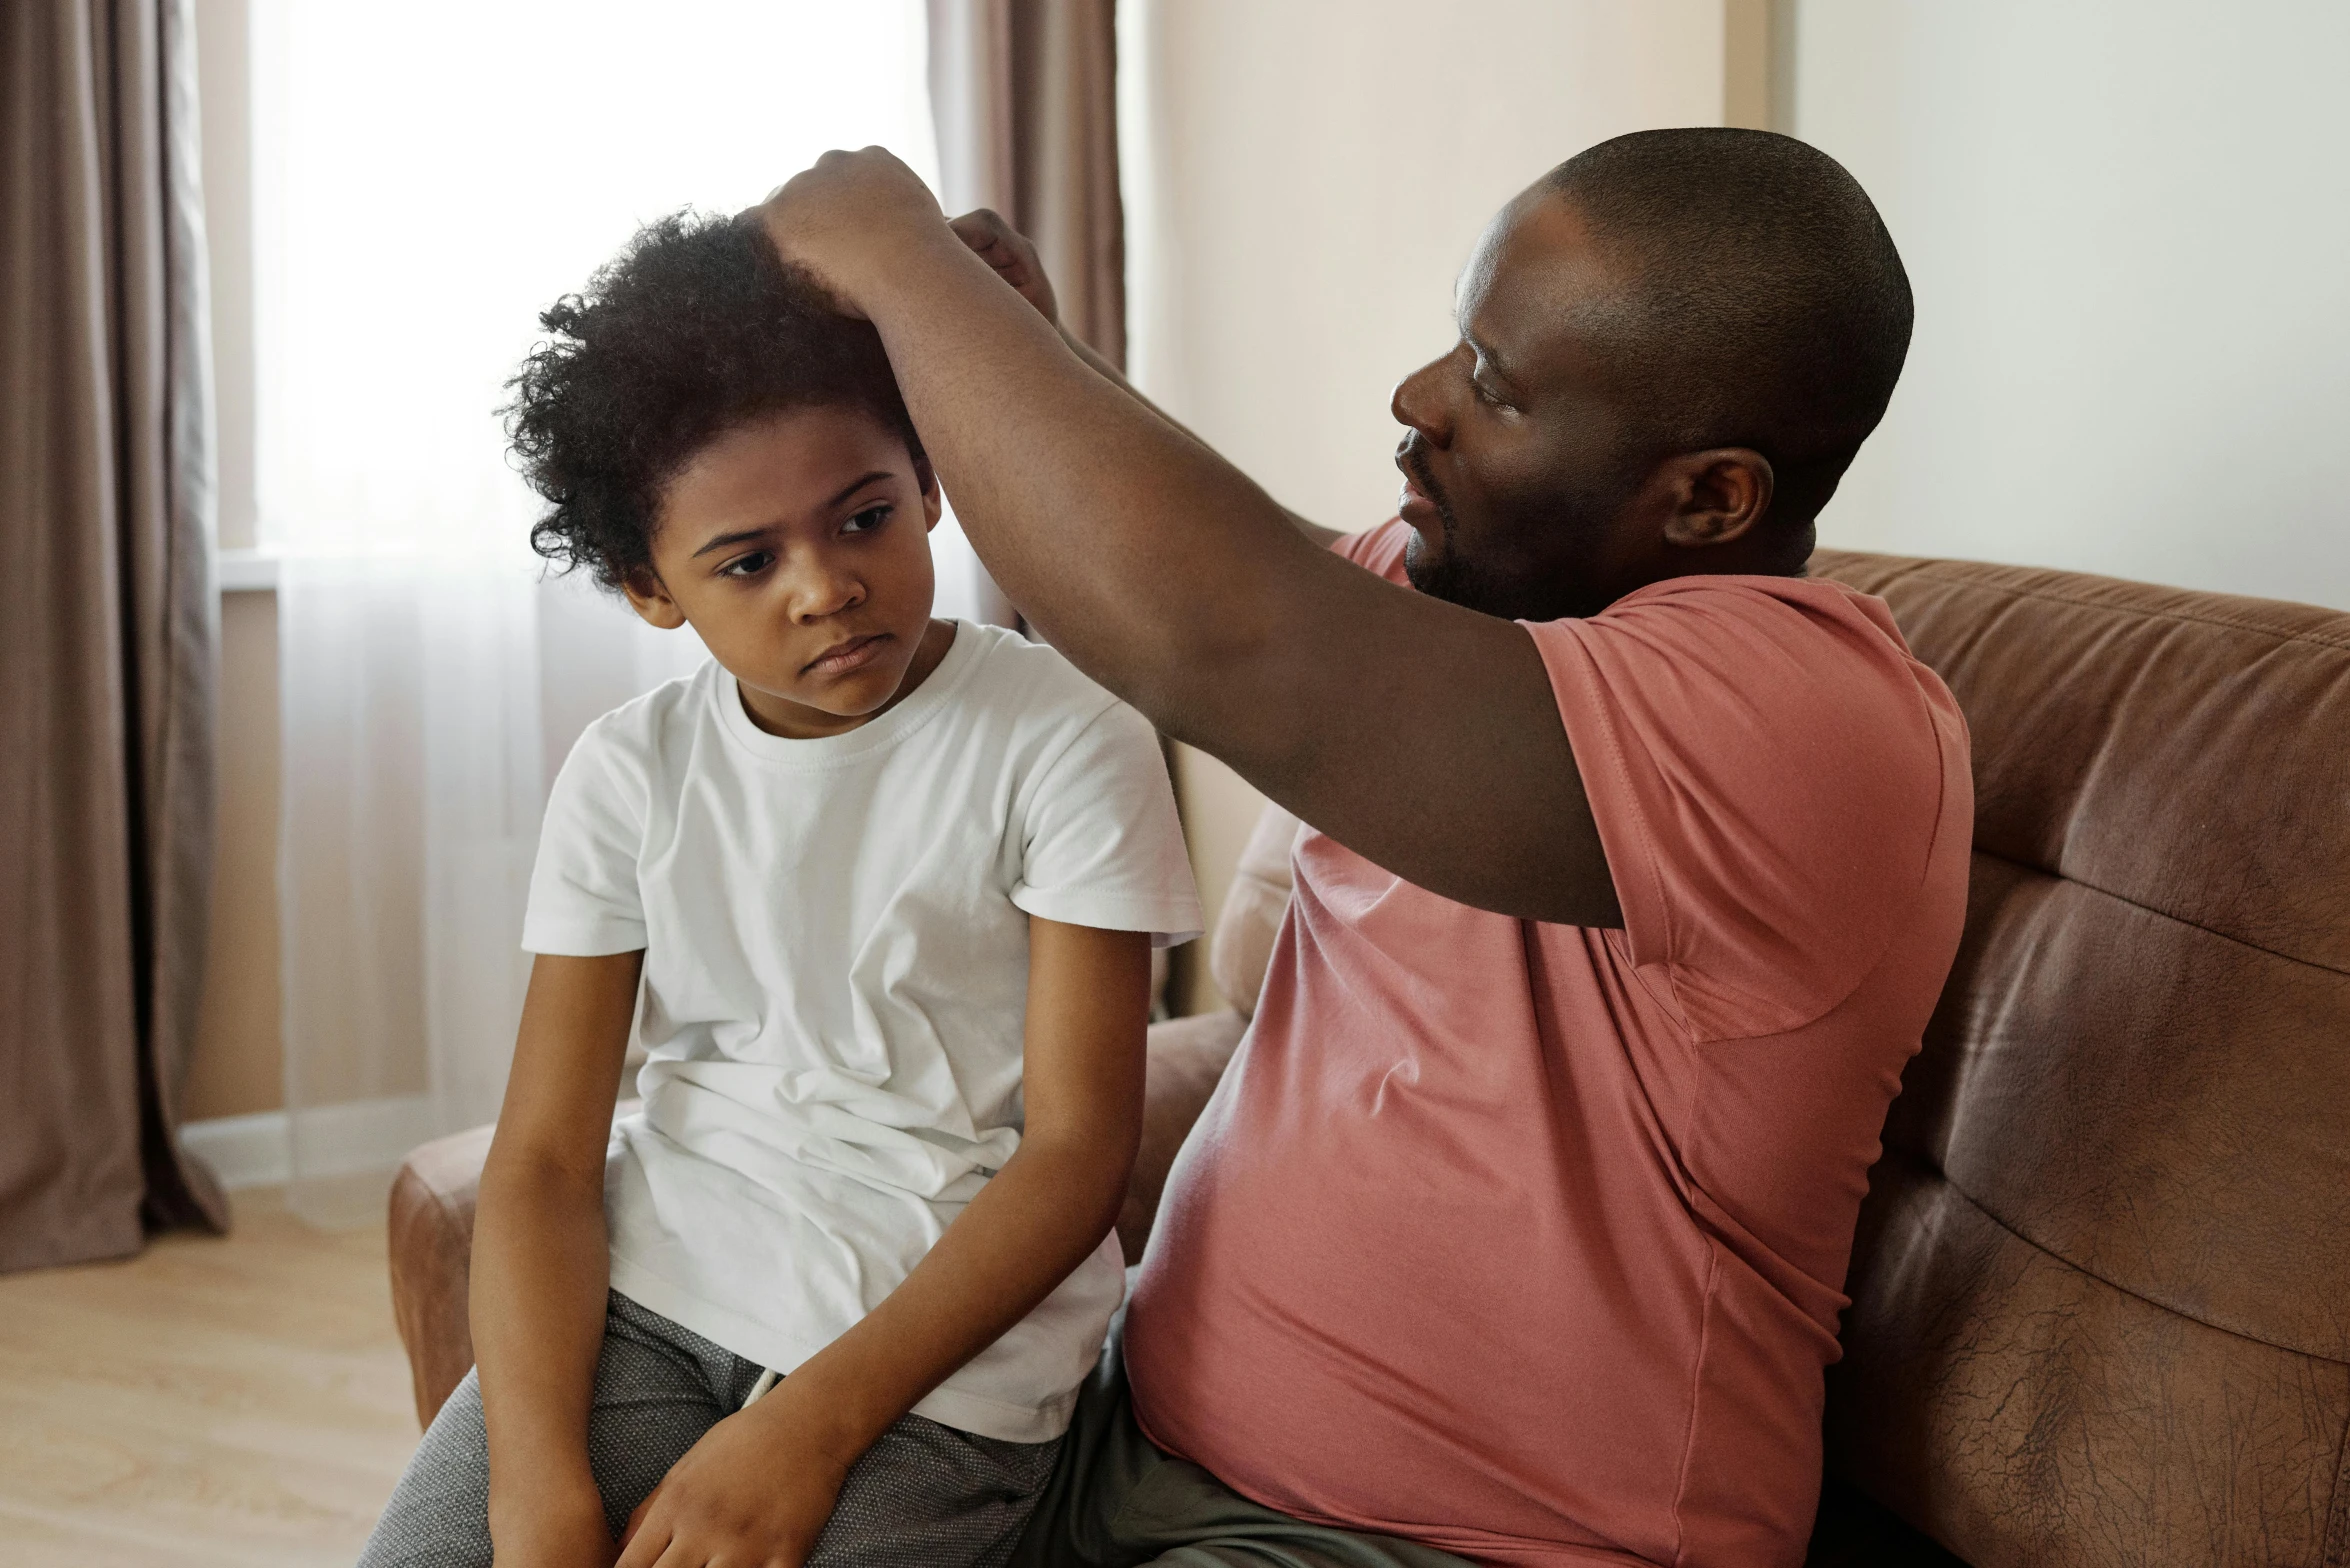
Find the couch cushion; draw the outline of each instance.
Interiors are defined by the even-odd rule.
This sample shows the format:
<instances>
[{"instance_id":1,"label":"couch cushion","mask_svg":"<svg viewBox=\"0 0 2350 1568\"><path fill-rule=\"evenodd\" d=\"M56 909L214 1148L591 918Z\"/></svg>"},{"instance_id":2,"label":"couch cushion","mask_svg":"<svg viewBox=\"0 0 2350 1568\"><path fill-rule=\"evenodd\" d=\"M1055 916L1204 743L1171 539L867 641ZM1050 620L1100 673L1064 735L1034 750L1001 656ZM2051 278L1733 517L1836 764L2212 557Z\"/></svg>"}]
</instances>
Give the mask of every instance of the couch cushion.
<instances>
[{"instance_id":1,"label":"couch cushion","mask_svg":"<svg viewBox=\"0 0 2350 1568\"><path fill-rule=\"evenodd\" d=\"M1277 933L1287 907L1292 885L1291 852L1301 826L1298 819L1280 806L1266 804L1243 850L1213 934L1209 963L1211 975L1225 999L1245 1019L1253 1016Z\"/></svg>"},{"instance_id":2,"label":"couch cushion","mask_svg":"<svg viewBox=\"0 0 2350 1568\"><path fill-rule=\"evenodd\" d=\"M1852 1262L1845 1362L1830 1374L1829 1465L1976 1564L2344 1564L2350 1547L2350 837L2350 614L2022 569L1821 553L1814 568L1887 598L1916 652L1949 682L1973 728L1978 815L1967 934L1944 997L1892 1112Z\"/></svg>"}]
</instances>

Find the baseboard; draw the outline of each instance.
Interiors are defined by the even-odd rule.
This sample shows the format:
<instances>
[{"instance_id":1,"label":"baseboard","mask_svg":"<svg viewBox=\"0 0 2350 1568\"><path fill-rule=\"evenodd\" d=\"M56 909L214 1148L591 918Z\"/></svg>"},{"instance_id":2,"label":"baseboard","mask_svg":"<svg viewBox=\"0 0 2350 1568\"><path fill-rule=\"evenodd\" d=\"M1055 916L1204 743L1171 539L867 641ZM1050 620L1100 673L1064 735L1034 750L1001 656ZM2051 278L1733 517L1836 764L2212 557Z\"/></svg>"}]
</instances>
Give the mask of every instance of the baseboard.
<instances>
[{"instance_id":1,"label":"baseboard","mask_svg":"<svg viewBox=\"0 0 2350 1568\"><path fill-rule=\"evenodd\" d=\"M394 1169L409 1151L438 1133L432 1098L417 1094L318 1107L302 1113L303 1155L300 1172L305 1178L350 1176ZM179 1129L184 1146L213 1169L225 1187L232 1190L289 1183L295 1175L293 1125L286 1111L276 1111L187 1122Z\"/></svg>"},{"instance_id":2,"label":"baseboard","mask_svg":"<svg viewBox=\"0 0 2350 1568\"><path fill-rule=\"evenodd\" d=\"M180 1126L180 1139L186 1149L207 1164L229 1190L285 1184L290 1178L290 1147L287 1114L277 1111L191 1121Z\"/></svg>"}]
</instances>

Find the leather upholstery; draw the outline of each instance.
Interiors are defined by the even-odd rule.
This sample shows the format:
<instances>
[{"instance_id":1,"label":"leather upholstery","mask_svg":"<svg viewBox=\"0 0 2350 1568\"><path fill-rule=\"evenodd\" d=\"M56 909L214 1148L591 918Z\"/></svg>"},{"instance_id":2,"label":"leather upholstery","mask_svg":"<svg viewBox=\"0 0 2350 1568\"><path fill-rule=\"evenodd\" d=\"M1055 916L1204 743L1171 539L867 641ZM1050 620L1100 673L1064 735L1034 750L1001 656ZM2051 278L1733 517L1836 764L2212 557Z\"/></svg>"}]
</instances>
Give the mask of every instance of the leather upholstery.
<instances>
[{"instance_id":1,"label":"leather upholstery","mask_svg":"<svg viewBox=\"0 0 2350 1568\"><path fill-rule=\"evenodd\" d=\"M1891 1114L1855 1249L1843 1363L1830 1373L1829 1468L1982 1568L2029 1564L2350 1564L2350 812L2350 614L2016 568L1822 553L1813 569L1886 597L1916 652L1950 683L1972 727L1979 810L1967 932L1942 1000Z\"/></svg>"},{"instance_id":2,"label":"leather upholstery","mask_svg":"<svg viewBox=\"0 0 2350 1568\"><path fill-rule=\"evenodd\" d=\"M1812 1568L2199 1564L2350 1566L2350 615L2016 568L1821 552L1813 569L1886 597L1917 652L1951 684L1973 729L1978 818L1967 933L1943 999L1892 1112L1853 1254L1842 1363L1830 1372L1826 1485ZM1174 1152L1246 1028L1287 896L1295 820L1270 808L1250 843L1212 942L1211 970L1234 1010L1153 1027L1143 1154L1118 1228L1137 1258ZM419 1151L395 1192L394 1288L427 1416L471 1357L414 1337L460 1329L472 1189L456 1139ZM418 1304L453 1287L455 1315Z\"/></svg>"},{"instance_id":3,"label":"leather upholstery","mask_svg":"<svg viewBox=\"0 0 2350 1568\"><path fill-rule=\"evenodd\" d=\"M388 1242L394 1316L409 1359L420 1428L427 1425L474 1362L468 1314L470 1251L478 1185L493 1129L482 1126L428 1143L411 1152L395 1179L390 1197Z\"/></svg>"}]
</instances>

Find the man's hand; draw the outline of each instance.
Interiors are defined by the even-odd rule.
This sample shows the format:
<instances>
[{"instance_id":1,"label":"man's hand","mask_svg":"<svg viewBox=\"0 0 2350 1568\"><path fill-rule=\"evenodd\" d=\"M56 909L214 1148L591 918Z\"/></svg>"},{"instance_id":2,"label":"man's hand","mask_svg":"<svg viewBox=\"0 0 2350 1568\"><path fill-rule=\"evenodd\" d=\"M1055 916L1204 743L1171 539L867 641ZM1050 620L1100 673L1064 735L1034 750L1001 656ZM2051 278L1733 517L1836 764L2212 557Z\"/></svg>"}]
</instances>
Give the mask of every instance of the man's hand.
<instances>
[{"instance_id":1,"label":"man's hand","mask_svg":"<svg viewBox=\"0 0 2350 1568\"><path fill-rule=\"evenodd\" d=\"M822 1434L822 1424L786 1394L788 1378L763 1399L714 1425L675 1465L630 1518L617 1568L701 1568L714 1563L730 1568L801 1568L831 1515L853 1458Z\"/></svg>"},{"instance_id":2,"label":"man's hand","mask_svg":"<svg viewBox=\"0 0 2350 1568\"><path fill-rule=\"evenodd\" d=\"M866 318L862 286L877 276L882 265L947 236L940 207L923 181L886 149L874 145L855 152L829 151L751 210L785 263L808 271L844 314Z\"/></svg>"},{"instance_id":3,"label":"man's hand","mask_svg":"<svg viewBox=\"0 0 2350 1568\"><path fill-rule=\"evenodd\" d=\"M1049 322L1058 325L1057 298L1033 243L993 210L981 208L952 220L949 226L958 237L987 263Z\"/></svg>"}]
</instances>

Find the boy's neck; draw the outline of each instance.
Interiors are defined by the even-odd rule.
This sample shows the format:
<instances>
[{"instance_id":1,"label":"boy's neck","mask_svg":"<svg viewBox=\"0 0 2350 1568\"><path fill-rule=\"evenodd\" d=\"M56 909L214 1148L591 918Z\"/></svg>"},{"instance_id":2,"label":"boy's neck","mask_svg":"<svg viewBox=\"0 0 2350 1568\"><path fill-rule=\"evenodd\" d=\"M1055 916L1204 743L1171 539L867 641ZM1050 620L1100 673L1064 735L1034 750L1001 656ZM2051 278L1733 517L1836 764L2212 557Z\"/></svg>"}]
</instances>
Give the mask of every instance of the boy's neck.
<instances>
[{"instance_id":1,"label":"boy's neck","mask_svg":"<svg viewBox=\"0 0 2350 1568\"><path fill-rule=\"evenodd\" d=\"M898 686L883 705L864 714L836 714L751 687L738 678L734 679L744 714L756 728L769 735L789 739L817 739L846 734L886 714L915 692L943 662L956 637L956 622L934 618L928 621L922 638Z\"/></svg>"}]
</instances>

